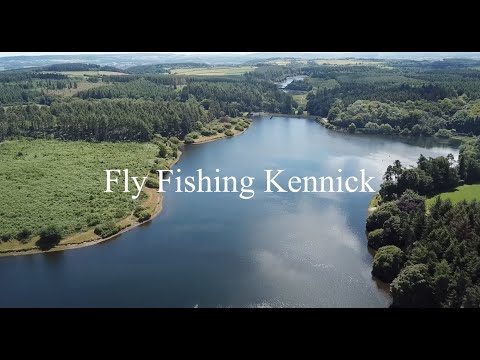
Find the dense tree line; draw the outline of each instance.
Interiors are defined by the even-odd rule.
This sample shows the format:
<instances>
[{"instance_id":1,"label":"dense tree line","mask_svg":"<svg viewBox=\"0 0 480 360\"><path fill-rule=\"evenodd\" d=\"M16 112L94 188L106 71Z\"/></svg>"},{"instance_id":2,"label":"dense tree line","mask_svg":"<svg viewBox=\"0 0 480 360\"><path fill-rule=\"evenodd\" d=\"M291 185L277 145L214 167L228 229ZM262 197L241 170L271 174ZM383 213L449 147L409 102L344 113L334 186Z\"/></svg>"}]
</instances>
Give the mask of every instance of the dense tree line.
<instances>
[{"instance_id":1,"label":"dense tree line","mask_svg":"<svg viewBox=\"0 0 480 360\"><path fill-rule=\"evenodd\" d=\"M166 136L176 136L182 138L194 129L196 122L207 123L208 119L207 113L193 98L184 102L172 101L165 101L155 102L143 100L117 99L106 99L93 101L79 100L68 102L54 102L50 107L33 105L23 106L16 106L0 111L0 140L18 136L25 136L37 138L48 138L52 137L70 140L115 141L127 140L148 141L157 133Z\"/></svg>"},{"instance_id":2,"label":"dense tree line","mask_svg":"<svg viewBox=\"0 0 480 360\"><path fill-rule=\"evenodd\" d=\"M421 154L416 167L406 168L397 160L394 164L387 167L379 193L383 201L389 201L397 199L407 190L412 190L421 195L429 195L450 190L459 185L460 177L458 174L458 167L451 154L446 157L428 158L428 159Z\"/></svg>"},{"instance_id":3,"label":"dense tree line","mask_svg":"<svg viewBox=\"0 0 480 360\"><path fill-rule=\"evenodd\" d=\"M477 200L468 203L464 201L454 205L448 200L437 199L426 212L424 196L450 190L463 180L480 180L471 176L478 174L480 153L480 139L468 141L461 149L458 163L454 162L452 156L427 159L421 155L415 168L404 168L398 160L386 170L380 192L381 204L367 219L368 245L376 250L372 273L381 280L391 283L391 290L393 298L392 307L480 307L480 235L480 204Z\"/></svg>"},{"instance_id":4,"label":"dense tree line","mask_svg":"<svg viewBox=\"0 0 480 360\"><path fill-rule=\"evenodd\" d=\"M68 71L103 71L120 72L124 72L123 70L110 66L103 66L95 64L77 63L64 63L62 64L54 64L46 66L41 68L41 70L46 71L53 71L57 72Z\"/></svg>"},{"instance_id":5,"label":"dense tree line","mask_svg":"<svg viewBox=\"0 0 480 360\"><path fill-rule=\"evenodd\" d=\"M222 111L229 115L234 117L239 112L245 111L248 112L265 111L289 114L292 112L293 100L291 96L281 91L272 83L264 81L213 82L203 82L192 82L182 89L181 99L186 99L191 95L200 101L204 100L210 103L218 104L218 112ZM213 116L217 116L216 112Z\"/></svg>"},{"instance_id":6,"label":"dense tree line","mask_svg":"<svg viewBox=\"0 0 480 360\"><path fill-rule=\"evenodd\" d=\"M369 245L379 250L375 255L372 273L379 278L390 283L393 300L392 307L480 307L480 219L480 203L476 201L468 203L464 201L454 205L448 200L443 202L439 197L426 213L424 198L408 189L398 200L383 203L369 218L368 224L376 229L369 231Z\"/></svg>"},{"instance_id":7,"label":"dense tree line","mask_svg":"<svg viewBox=\"0 0 480 360\"><path fill-rule=\"evenodd\" d=\"M366 66L325 66L303 67L302 71L310 76L312 81L335 81L336 86L324 87L316 87L308 93L306 109L310 114L326 117L336 126L346 128L353 123L358 130L371 133L390 133L390 127L379 127L388 124L393 129L392 133L399 133L403 131L402 135L433 135L442 129L450 130L458 133L480 135L479 105L480 93L480 73L477 62L452 61L436 63L398 62L392 67ZM442 132L446 136L452 133Z\"/></svg>"}]
</instances>

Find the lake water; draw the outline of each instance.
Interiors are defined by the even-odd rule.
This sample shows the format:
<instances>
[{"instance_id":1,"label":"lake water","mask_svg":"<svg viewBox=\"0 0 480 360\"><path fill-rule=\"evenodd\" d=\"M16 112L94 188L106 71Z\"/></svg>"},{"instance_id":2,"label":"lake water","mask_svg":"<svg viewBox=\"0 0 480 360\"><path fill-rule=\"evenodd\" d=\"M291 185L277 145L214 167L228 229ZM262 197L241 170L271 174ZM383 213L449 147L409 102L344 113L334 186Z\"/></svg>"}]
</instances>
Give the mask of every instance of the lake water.
<instances>
[{"instance_id":1,"label":"lake water","mask_svg":"<svg viewBox=\"0 0 480 360\"><path fill-rule=\"evenodd\" d=\"M366 169L367 176L376 176L371 183L376 190L387 166L398 158L405 164L414 164L421 152L426 156L446 155L450 152L458 157L458 150L423 143L424 148L397 140L332 132L310 120L294 118L273 118L265 117L255 119L251 127L243 135L206 144L188 146L175 169L180 168L182 175L193 175L200 167L213 178L218 167L221 176L255 176L255 196L249 200L241 200L238 193L174 193L170 191L166 193L163 212L150 223L130 231L114 240L90 247L56 253L0 258L0 306L88 306L122 307L136 306L171 307L387 307L390 303L389 295L371 278L372 255L368 251L364 230L367 207L372 193L265 193L265 169L286 169L285 175L278 182L283 185L289 176L337 176L340 167L344 176L359 176L359 169Z\"/></svg>"},{"instance_id":2,"label":"lake water","mask_svg":"<svg viewBox=\"0 0 480 360\"><path fill-rule=\"evenodd\" d=\"M283 89L289 84L295 80L297 81L299 80L303 80L307 77L303 75L297 75L299 76L288 77L283 81L275 84L277 85L277 86Z\"/></svg>"}]
</instances>

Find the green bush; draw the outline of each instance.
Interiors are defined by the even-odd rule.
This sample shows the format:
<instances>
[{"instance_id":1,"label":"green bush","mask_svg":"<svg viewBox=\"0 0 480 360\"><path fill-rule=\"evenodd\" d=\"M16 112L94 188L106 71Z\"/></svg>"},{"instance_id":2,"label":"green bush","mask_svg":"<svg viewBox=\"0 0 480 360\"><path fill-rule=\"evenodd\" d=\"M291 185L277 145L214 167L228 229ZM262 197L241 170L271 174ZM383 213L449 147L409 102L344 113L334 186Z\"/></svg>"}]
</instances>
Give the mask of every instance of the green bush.
<instances>
[{"instance_id":1,"label":"green bush","mask_svg":"<svg viewBox=\"0 0 480 360\"><path fill-rule=\"evenodd\" d=\"M234 133L230 130L226 130L225 133L225 135L231 137L229 136L234 136Z\"/></svg>"},{"instance_id":2,"label":"green bush","mask_svg":"<svg viewBox=\"0 0 480 360\"><path fill-rule=\"evenodd\" d=\"M150 173L157 175L159 174L158 171L158 170L162 170L165 171L170 169L170 167L165 163L167 162L162 162L164 163L160 163L153 167L150 171Z\"/></svg>"},{"instance_id":3,"label":"green bush","mask_svg":"<svg viewBox=\"0 0 480 360\"><path fill-rule=\"evenodd\" d=\"M98 225L101 221L100 216L98 214L94 214L94 215L89 216L87 220L87 226L89 226L89 227Z\"/></svg>"},{"instance_id":4,"label":"green bush","mask_svg":"<svg viewBox=\"0 0 480 360\"><path fill-rule=\"evenodd\" d=\"M108 222L106 223L98 226L94 229L94 233L102 238L106 238L116 234L121 230L119 226L112 222Z\"/></svg>"},{"instance_id":5,"label":"green bush","mask_svg":"<svg viewBox=\"0 0 480 360\"><path fill-rule=\"evenodd\" d=\"M198 139L200 135L198 132L194 131L195 132L192 132L186 135L186 137L189 137L193 139Z\"/></svg>"},{"instance_id":6,"label":"green bush","mask_svg":"<svg viewBox=\"0 0 480 360\"><path fill-rule=\"evenodd\" d=\"M242 126L237 124L236 126L235 124L235 130L239 131L243 131L244 129Z\"/></svg>"},{"instance_id":7,"label":"green bush","mask_svg":"<svg viewBox=\"0 0 480 360\"><path fill-rule=\"evenodd\" d=\"M399 248L393 245L386 246L380 247L375 255L374 260L372 274L373 275L383 281L388 283L392 282L399 273L404 264L405 258L403 251Z\"/></svg>"},{"instance_id":8,"label":"green bush","mask_svg":"<svg viewBox=\"0 0 480 360\"><path fill-rule=\"evenodd\" d=\"M32 231L30 229L24 228L16 235L16 239L17 239L23 242L28 240L32 235Z\"/></svg>"},{"instance_id":9,"label":"green bush","mask_svg":"<svg viewBox=\"0 0 480 360\"><path fill-rule=\"evenodd\" d=\"M433 301L433 290L430 284L431 280L428 269L428 266L424 264L416 264L404 267L397 277L393 281L391 285L391 291L393 299L392 307L413 307L417 308L422 307L432 307Z\"/></svg>"},{"instance_id":10,"label":"green bush","mask_svg":"<svg viewBox=\"0 0 480 360\"><path fill-rule=\"evenodd\" d=\"M347 129L349 133L355 133L356 129L356 125L353 123L351 123L348 127Z\"/></svg>"},{"instance_id":11,"label":"green bush","mask_svg":"<svg viewBox=\"0 0 480 360\"><path fill-rule=\"evenodd\" d=\"M123 218L127 215L124 209L117 209L114 214L114 218L119 219Z\"/></svg>"},{"instance_id":12,"label":"green bush","mask_svg":"<svg viewBox=\"0 0 480 360\"><path fill-rule=\"evenodd\" d=\"M158 189L159 185L159 181L155 179L149 178L147 178L145 187Z\"/></svg>"},{"instance_id":13,"label":"green bush","mask_svg":"<svg viewBox=\"0 0 480 360\"><path fill-rule=\"evenodd\" d=\"M10 240L13 236L11 232L7 231L0 233L0 241L4 241L5 242Z\"/></svg>"},{"instance_id":14,"label":"green bush","mask_svg":"<svg viewBox=\"0 0 480 360\"><path fill-rule=\"evenodd\" d=\"M138 218L141 212L145 210L146 210L146 208L140 205L138 205L137 207L136 205L135 211L134 209L133 215Z\"/></svg>"},{"instance_id":15,"label":"green bush","mask_svg":"<svg viewBox=\"0 0 480 360\"><path fill-rule=\"evenodd\" d=\"M231 129L232 128L232 124L228 123L225 123L224 126L225 129Z\"/></svg>"},{"instance_id":16,"label":"green bush","mask_svg":"<svg viewBox=\"0 0 480 360\"><path fill-rule=\"evenodd\" d=\"M173 136L174 137L170 137L169 141L175 144L179 144L180 142L180 141L177 137Z\"/></svg>"},{"instance_id":17,"label":"green bush","mask_svg":"<svg viewBox=\"0 0 480 360\"><path fill-rule=\"evenodd\" d=\"M38 245L40 249L45 250L52 248L57 245L60 241L62 237L62 233L61 231L57 226L53 225L50 225L40 231L40 238L37 242L37 247Z\"/></svg>"},{"instance_id":18,"label":"green bush","mask_svg":"<svg viewBox=\"0 0 480 360\"><path fill-rule=\"evenodd\" d=\"M159 149L158 157L163 158L165 158L167 155L167 150L168 150L166 145L162 143L160 143L159 145L158 143Z\"/></svg>"},{"instance_id":19,"label":"green bush","mask_svg":"<svg viewBox=\"0 0 480 360\"><path fill-rule=\"evenodd\" d=\"M206 128L202 128L201 130L201 134L204 136L210 136L216 134L216 130Z\"/></svg>"},{"instance_id":20,"label":"green bush","mask_svg":"<svg viewBox=\"0 0 480 360\"><path fill-rule=\"evenodd\" d=\"M185 144L190 144L194 143L194 139L192 137L188 136L186 136L184 140Z\"/></svg>"},{"instance_id":21,"label":"green bush","mask_svg":"<svg viewBox=\"0 0 480 360\"><path fill-rule=\"evenodd\" d=\"M146 210L141 210L143 211L139 212L137 216L140 223L149 220L151 218L151 214Z\"/></svg>"},{"instance_id":22,"label":"green bush","mask_svg":"<svg viewBox=\"0 0 480 360\"><path fill-rule=\"evenodd\" d=\"M384 245L383 236L384 230L382 229L376 229L374 230L369 232L367 238L368 236L368 246L369 246L374 249L377 249Z\"/></svg>"}]
</instances>

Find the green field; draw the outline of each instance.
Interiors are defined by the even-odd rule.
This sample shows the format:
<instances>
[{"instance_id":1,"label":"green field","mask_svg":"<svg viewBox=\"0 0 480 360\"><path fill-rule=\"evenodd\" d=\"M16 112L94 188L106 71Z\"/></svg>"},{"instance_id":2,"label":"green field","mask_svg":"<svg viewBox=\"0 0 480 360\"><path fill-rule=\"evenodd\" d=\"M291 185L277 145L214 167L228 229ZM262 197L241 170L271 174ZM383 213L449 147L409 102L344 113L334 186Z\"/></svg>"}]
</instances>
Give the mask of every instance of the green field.
<instances>
[{"instance_id":1,"label":"green field","mask_svg":"<svg viewBox=\"0 0 480 360\"><path fill-rule=\"evenodd\" d=\"M130 199L132 194L122 193L123 177L118 186L113 184L114 193L105 193L106 183L105 169L129 169L131 176L144 176L153 165L155 157L158 153L158 147L153 144L125 143L107 143L65 142L53 140L19 140L0 143L0 183L2 188L0 192L0 238L0 250L10 247L9 243L19 243L15 239L22 229L30 230L34 238L42 228L48 225L57 225L65 235L84 231L98 224L127 217L139 201ZM130 190L135 186L131 182Z\"/></svg>"},{"instance_id":2,"label":"green field","mask_svg":"<svg viewBox=\"0 0 480 360\"><path fill-rule=\"evenodd\" d=\"M78 92L90 89L101 86L105 86L105 83L98 81L100 82L92 82L80 80L78 81L77 82L77 89L73 88L69 89L69 88L50 90L45 90L47 94L55 95L68 96L72 96L78 93Z\"/></svg>"},{"instance_id":3,"label":"green field","mask_svg":"<svg viewBox=\"0 0 480 360\"><path fill-rule=\"evenodd\" d=\"M465 185L457 187L454 191L443 193L439 195L441 199L450 199L454 205L455 204L463 200L471 201L475 199L480 200L480 184L475 184L471 185ZM426 200L426 204L427 208L428 208L434 204L436 197L433 197Z\"/></svg>"},{"instance_id":4,"label":"green field","mask_svg":"<svg viewBox=\"0 0 480 360\"><path fill-rule=\"evenodd\" d=\"M246 66L241 66L239 67L214 67L192 68L181 68L171 69L169 73L177 75L200 76L218 76L241 75L245 73L253 71L256 67Z\"/></svg>"},{"instance_id":5,"label":"green field","mask_svg":"<svg viewBox=\"0 0 480 360\"><path fill-rule=\"evenodd\" d=\"M306 97L307 93L303 94L298 94L292 95L293 99L296 101L299 106L305 107L307 103L307 101Z\"/></svg>"}]
</instances>

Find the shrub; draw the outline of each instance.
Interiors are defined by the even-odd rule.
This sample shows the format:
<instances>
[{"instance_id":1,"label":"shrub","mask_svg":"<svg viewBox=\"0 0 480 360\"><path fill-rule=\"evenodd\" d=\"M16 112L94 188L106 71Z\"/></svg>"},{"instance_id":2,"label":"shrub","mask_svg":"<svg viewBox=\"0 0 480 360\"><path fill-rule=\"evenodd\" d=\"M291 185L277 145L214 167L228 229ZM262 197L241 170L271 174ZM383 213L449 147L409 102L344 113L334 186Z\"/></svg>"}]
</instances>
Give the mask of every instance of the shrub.
<instances>
[{"instance_id":1,"label":"shrub","mask_svg":"<svg viewBox=\"0 0 480 360\"><path fill-rule=\"evenodd\" d=\"M369 246L374 249L377 249L384 245L383 242L383 236L384 230L382 229L376 229L374 230L369 232L367 237L368 239L368 246Z\"/></svg>"},{"instance_id":2,"label":"shrub","mask_svg":"<svg viewBox=\"0 0 480 360\"><path fill-rule=\"evenodd\" d=\"M231 137L229 136L234 136L234 133L230 130L226 130L225 133L225 135Z\"/></svg>"},{"instance_id":3,"label":"shrub","mask_svg":"<svg viewBox=\"0 0 480 360\"><path fill-rule=\"evenodd\" d=\"M140 205L138 205L135 209L133 213L134 216L138 218L140 213L145 210L146 210L146 208Z\"/></svg>"},{"instance_id":4,"label":"shrub","mask_svg":"<svg viewBox=\"0 0 480 360\"><path fill-rule=\"evenodd\" d=\"M150 173L158 175L158 170L162 170L165 171L170 169L170 167L165 163L167 162L162 162L164 163L157 164L157 166L153 167L150 171Z\"/></svg>"},{"instance_id":5,"label":"shrub","mask_svg":"<svg viewBox=\"0 0 480 360\"><path fill-rule=\"evenodd\" d=\"M30 229L24 228L16 235L16 238L22 242L27 240L32 236L32 232Z\"/></svg>"},{"instance_id":6,"label":"shrub","mask_svg":"<svg viewBox=\"0 0 480 360\"><path fill-rule=\"evenodd\" d=\"M432 307L432 302L433 290L430 284L430 278L427 265L423 264L416 264L405 267L393 281L391 285L391 291L393 299L392 307Z\"/></svg>"},{"instance_id":7,"label":"shrub","mask_svg":"<svg viewBox=\"0 0 480 360\"><path fill-rule=\"evenodd\" d=\"M374 260L372 274L376 277L385 282L392 282L399 273L404 264L405 258L403 251L399 248L393 245L389 245L378 248L379 249L375 255Z\"/></svg>"},{"instance_id":8,"label":"shrub","mask_svg":"<svg viewBox=\"0 0 480 360\"><path fill-rule=\"evenodd\" d=\"M165 158L167 155L167 150L168 150L166 145L162 143L160 143L159 145L158 143L159 149L158 157L163 158Z\"/></svg>"},{"instance_id":9,"label":"shrub","mask_svg":"<svg viewBox=\"0 0 480 360\"><path fill-rule=\"evenodd\" d=\"M188 136L186 136L184 140L185 144L190 144L194 143L194 139L192 137Z\"/></svg>"},{"instance_id":10,"label":"shrub","mask_svg":"<svg viewBox=\"0 0 480 360\"><path fill-rule=\"evenodd\" d=\"M207 128L202 128L201 130L201 134L204 136L210 136L216 134L216 130Z\"/></svg>"},{"instance_id":11,"label":"shrub","mask_svg":"<svg viewBox=\"0 0 480 360\"><path fill-rule=\"evenodd\" d=\"M94 229L94 233L102 238L106 238L113 235L117 234L120 230L119 226L112 222L109 222L98 226Z\"/></svg>"},{"instance_id":12,"label":"shrub","mask_svg":"<svg viewBox=\"0 0 480 360\"><path fill-rule=\"evenodd\" d=\"M192 132L186 135L186 137L189 137L193 139L198 139L200 135L198 132L194 131L195 132Z\"/></svg>"},{"instance_id":13,"label":"shrub","mask_svg":"<svg viewBox=\"0 0 480 360\"><path fill-rule=\"evenodd\" d=\"M0 234L0 240L5 242L10 240L13 236L11 232L6 231Z\"/></svg>"},{"instance_id":14,"label":"shrub","mask_svg":"<svg viewBox=\"0 0 480 360\"><path fill-rule=\"evenodd\" d=\"M244 129L241 125L237 124L235 127L235 130L239 131L243 131Z\"/></svg>"},{"instance_id":15,"label":"shrub","mask_svg":"<svg viewBox=\"0 0 480 360\"><path fill-rule=\"evenodd\" d=\"M47 250L54 247L55 246L59 243L62 237L62 233L61 231L57 226L53 225L50 225L40 231L40 238L37 242L37 247L38 245L41 250Z\"/></svg>"},{"instance_id":16,"label":"shrub","mask_svg":"<svg viewBox=\"0 0 480 360\"><path fill-rule=\"evenodd\" d=\"M87 224L89 227L98 225L99 224L101 220L99 216L100 215L95 214L93 215L91 215L87 220Z\"/></svg>"},{"instance_id":17,"label":"shrub","mask_svg":"<svg viewBox=\"0 0 480 360\"><path fill-rule=\"evenodd\" d=\"M169 141L175 144L179 144L180 142L180 141L177 137L173 136L174 137L170 137Z\"/></svg>"},{"instance_id":18,"label":"shrub","mask_svg":"<svg viewBox=\"0 0 480 360\"><path fill-rule=\"evenodd\" d=\"M138 213L138 220L140 223L149 220L151 218L151 214L146 210L142 210L142 211Z\"/></svg>"},{"instance_id":19,"label":"shrub","mask_svg":"<svg viewBox=\"0 0 480 360\"><path fill-rule=\"evenodd\" d=\"M348 127L347 129L349 133L355 133L356 129L356 125L353 123L351 123Z\"/></svg>"},{"instance_id":20,"label":"shrub","mask_svg":"<svg viewBox=\"0 0 480 360\"><path fill-rule=\"evenodd\" d=\"M228 123L225 123L224 126L225 129L231 129L232 128L232 124Z\"/></svg>"},{"instance_id":21,"label":"shrub","mask_svg":"<svg viewBox=\"0 0 480 360\"><path fill-rule=\"evenodd\" d=\"M125 210L121 209L117 209L114 214L114 218L120 219L121 218L125 217L126 215Z\"/></svg>"},{"instance_id":22,"label":"shrub","mask_svg":"<svg viewBox=\"0 0 480 360\"><path fill-rule=\"evenodd\" d=\"M390 202L386 203L379 206L378 209L368 216L366 224L366 230L371 231L380 228L382 228L384 223L392 216L400 214L395 200Z\"/></svg>"},{"instance_id":23,"label":"shrub","mask_svg":"<svg viewBox=\"0 0 480 360\"><path fill-rule=\"evenodd\" d=\"M451 131L450 131L446 129L441 129L437 131L434 136L442 138L450 138L452 135Z\"/></svg>"},{"instance_id":24,"label":"shrub","mask_svg":"<svg viewBox=\"0 0 480 360\"><path fill-rule=\"evenodd\" d=\"M159 181L155 179L149 178L147 178L146 183L146 187L151 188L158 188L159 186Z\"/></svg>"}]
</instances>

